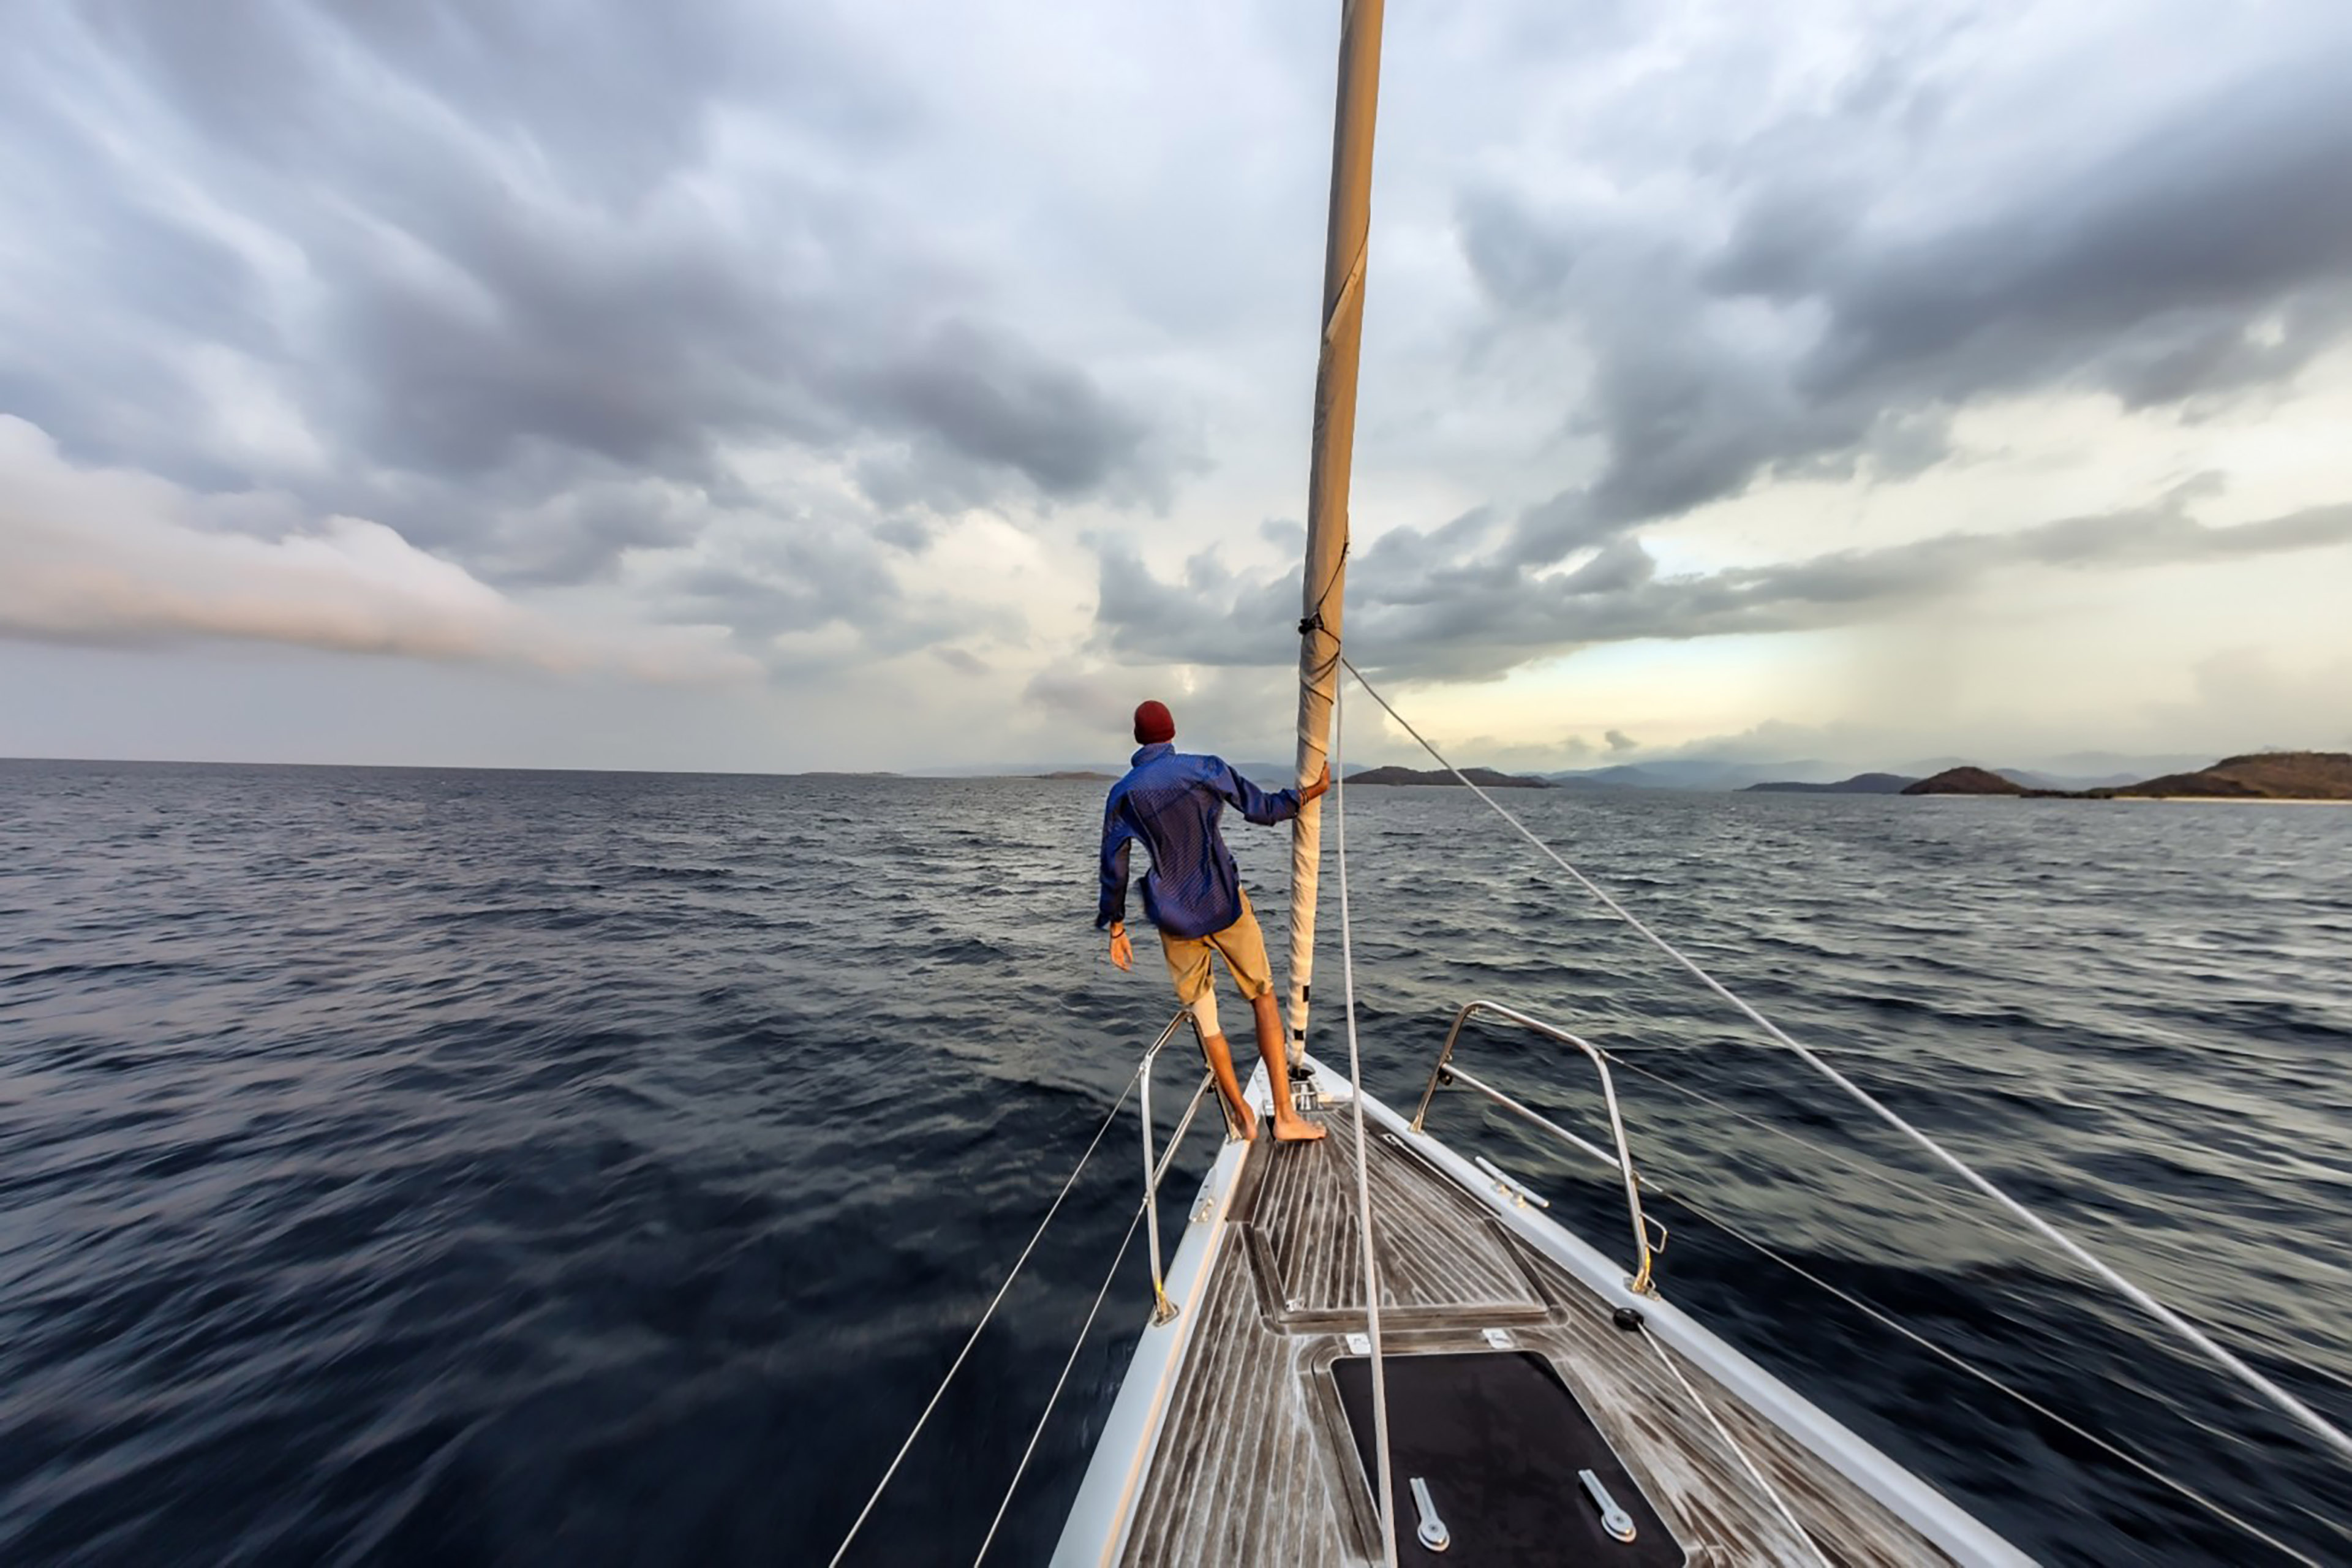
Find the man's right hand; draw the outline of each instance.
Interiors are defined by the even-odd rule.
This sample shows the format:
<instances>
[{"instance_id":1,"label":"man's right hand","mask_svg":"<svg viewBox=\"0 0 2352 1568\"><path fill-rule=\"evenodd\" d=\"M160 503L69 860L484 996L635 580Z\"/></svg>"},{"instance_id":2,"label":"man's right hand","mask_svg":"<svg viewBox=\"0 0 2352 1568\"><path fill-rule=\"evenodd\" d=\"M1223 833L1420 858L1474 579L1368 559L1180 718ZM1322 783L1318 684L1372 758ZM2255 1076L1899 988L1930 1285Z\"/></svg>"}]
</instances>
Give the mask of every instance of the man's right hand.
<instances>
[{"instance_id":1,"label":"man's right hand","mask_svg":"<svg viewBox=\"0 0 2352 1568\"><path fill-rule=\"evenodd\" d=\"M1330 770L1327 762L1318 779L1300 792L1299 799L1302 805L1319 799L1331 786Z\"/></svg>"},{"instance_id":2,"label":"man's right hand","mask_svg":"<svg viewBox=\"0 0 2352 1568\"><path fill-rule=\"evenodd\" d=\"M1114 927L1109 934L1109 956L1114 964L1122 971L1131 971L1133 953L1132 944L1123 927Z\"/></svg>"}]
</instances>

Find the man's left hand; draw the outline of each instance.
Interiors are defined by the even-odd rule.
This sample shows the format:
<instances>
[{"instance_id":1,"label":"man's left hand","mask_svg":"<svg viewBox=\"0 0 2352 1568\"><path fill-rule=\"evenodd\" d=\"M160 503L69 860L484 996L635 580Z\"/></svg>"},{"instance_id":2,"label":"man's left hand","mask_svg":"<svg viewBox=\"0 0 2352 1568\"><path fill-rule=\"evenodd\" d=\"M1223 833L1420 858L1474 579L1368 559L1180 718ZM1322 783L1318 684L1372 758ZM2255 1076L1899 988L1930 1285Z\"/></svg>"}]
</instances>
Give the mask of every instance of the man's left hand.
<instances>
[{"instance_id":1,"label":"man's left hand","mask_svg":"<svg viewBox=\"0 0 2352 1568\"><path fill-rule=\"evenodd\" d=\"M1301 791L1299 797L1302 805L1320 798L1331 787L1331 778L1329 767L1327 762L1317 781Z\"/></svg>"},{"instance_id":2,"label":"man's left hand","mask_svg":"<svg viewBox=\"0 0 2352 1568\"><path fill-rule=\"evenodd\" d=\"M1115 928L1109 935L1109 956L1114 964L1122 971L1131 971L1133 953L1132 944L1124 928Z\"/></svg>"}]
</instances>

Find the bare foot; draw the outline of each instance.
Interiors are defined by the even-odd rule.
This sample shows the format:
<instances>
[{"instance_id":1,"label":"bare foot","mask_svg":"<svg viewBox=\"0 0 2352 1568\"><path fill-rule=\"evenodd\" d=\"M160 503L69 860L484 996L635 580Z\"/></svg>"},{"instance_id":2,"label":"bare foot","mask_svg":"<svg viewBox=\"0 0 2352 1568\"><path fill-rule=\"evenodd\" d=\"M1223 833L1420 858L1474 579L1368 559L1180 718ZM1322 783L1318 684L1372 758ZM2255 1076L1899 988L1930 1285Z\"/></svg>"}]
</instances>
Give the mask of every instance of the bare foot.
<instances>
[{"instance_id":1,"label":"bare foot","mask_svg":"<svg viewBox=\"0 0 2352 1568\"><path fill-rule=\"evenodd\" d=\"M1238 1121L1238 1140L1244 1142L1254 1142L1258 1131L1256 1117L1250 1108L1244 1105L1239 1109Z\"/></svg>"},{"instance_id":2,"label":"bare foot","mask_svg":"<svg viewBox=\"0 0 2352 1568\"><path fill-rule=\"evenodd\" d=\"M1322 1125L1294 1115L1287 1118L1277 1116L1275 1122L1274 1136L1277 1142L1295 1142L1318 1141L1325 1138L1327 1129Z\"/></svg>"}]
</instances>

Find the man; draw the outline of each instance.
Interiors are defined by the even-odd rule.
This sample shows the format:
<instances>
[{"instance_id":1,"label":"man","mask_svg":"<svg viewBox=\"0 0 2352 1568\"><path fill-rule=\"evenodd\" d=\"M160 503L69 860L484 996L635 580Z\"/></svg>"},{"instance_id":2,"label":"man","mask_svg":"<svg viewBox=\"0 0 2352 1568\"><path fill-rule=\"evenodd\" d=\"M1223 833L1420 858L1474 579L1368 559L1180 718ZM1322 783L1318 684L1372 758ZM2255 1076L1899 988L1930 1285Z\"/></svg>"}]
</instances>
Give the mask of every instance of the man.
<instances>
[{"instance_id":1,"label":"man","mask_svg":"<svg viewBox=\"0 0 2352 1568\"><path fill-rule=\"evenodd\" d=\"M1238 989L1254 1008L1258 1047L1273 1089L1275 1138L1285 1142L1323 1138L1324 1128L1299 1116L1291 1103L1283 1034L1263 936L1218 824L1228 803L1254 823L1270 826L1288 819L1330 787L1328 768L1305 791L1262 792L1218 757L1178 753L1172 744L1176 727L1168 708L1156 700L1144 702L1135 710L1133 731L1138 744L1129 773L1112 788L1107 805L1100 856L1101 891L1097 926L1109 932L1109 956L1123 972L1131 969L1133 952L1124 922L1131 842L1142 839L1153 863L1144 881L1144 913L1159 930L1178 999L1195 1015L1214 1079L1245 1141L1256 1132L1215 1013L1211 953L1222 957Z\"/></svg>"}]
</instances>

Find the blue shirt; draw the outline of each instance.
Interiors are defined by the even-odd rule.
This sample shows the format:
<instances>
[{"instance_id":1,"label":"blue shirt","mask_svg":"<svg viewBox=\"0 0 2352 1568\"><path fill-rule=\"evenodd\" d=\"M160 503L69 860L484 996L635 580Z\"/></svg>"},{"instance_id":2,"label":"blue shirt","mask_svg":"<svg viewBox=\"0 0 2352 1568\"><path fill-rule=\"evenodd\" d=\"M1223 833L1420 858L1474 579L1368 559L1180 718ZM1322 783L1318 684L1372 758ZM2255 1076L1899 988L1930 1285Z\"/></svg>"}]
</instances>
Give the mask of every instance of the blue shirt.
<instances>
[{"instance_id":1,"label":"blue shirt","mask_svg":"<svg viewBox=\"0 0 2352 1568\"><path fill-rule=\"evenodd\" d=\"M1097 928L1124 920L1131 842L1141 839L1153 864L1142 885L1145 914L1164 933L1181 938L1200 938L1232 925L1242 914L1238 869L1220 834L1219 820L1227 803L1238 807L1250 822L1274 825L1295 816L1300 807L1296 790L1265 793L1216 756L1179 753L1170 742L1143 745L1131 758L1131 771L1111 789L1107 804L1100 855L1101 889Z\"/></svg>"}]
</instances>

